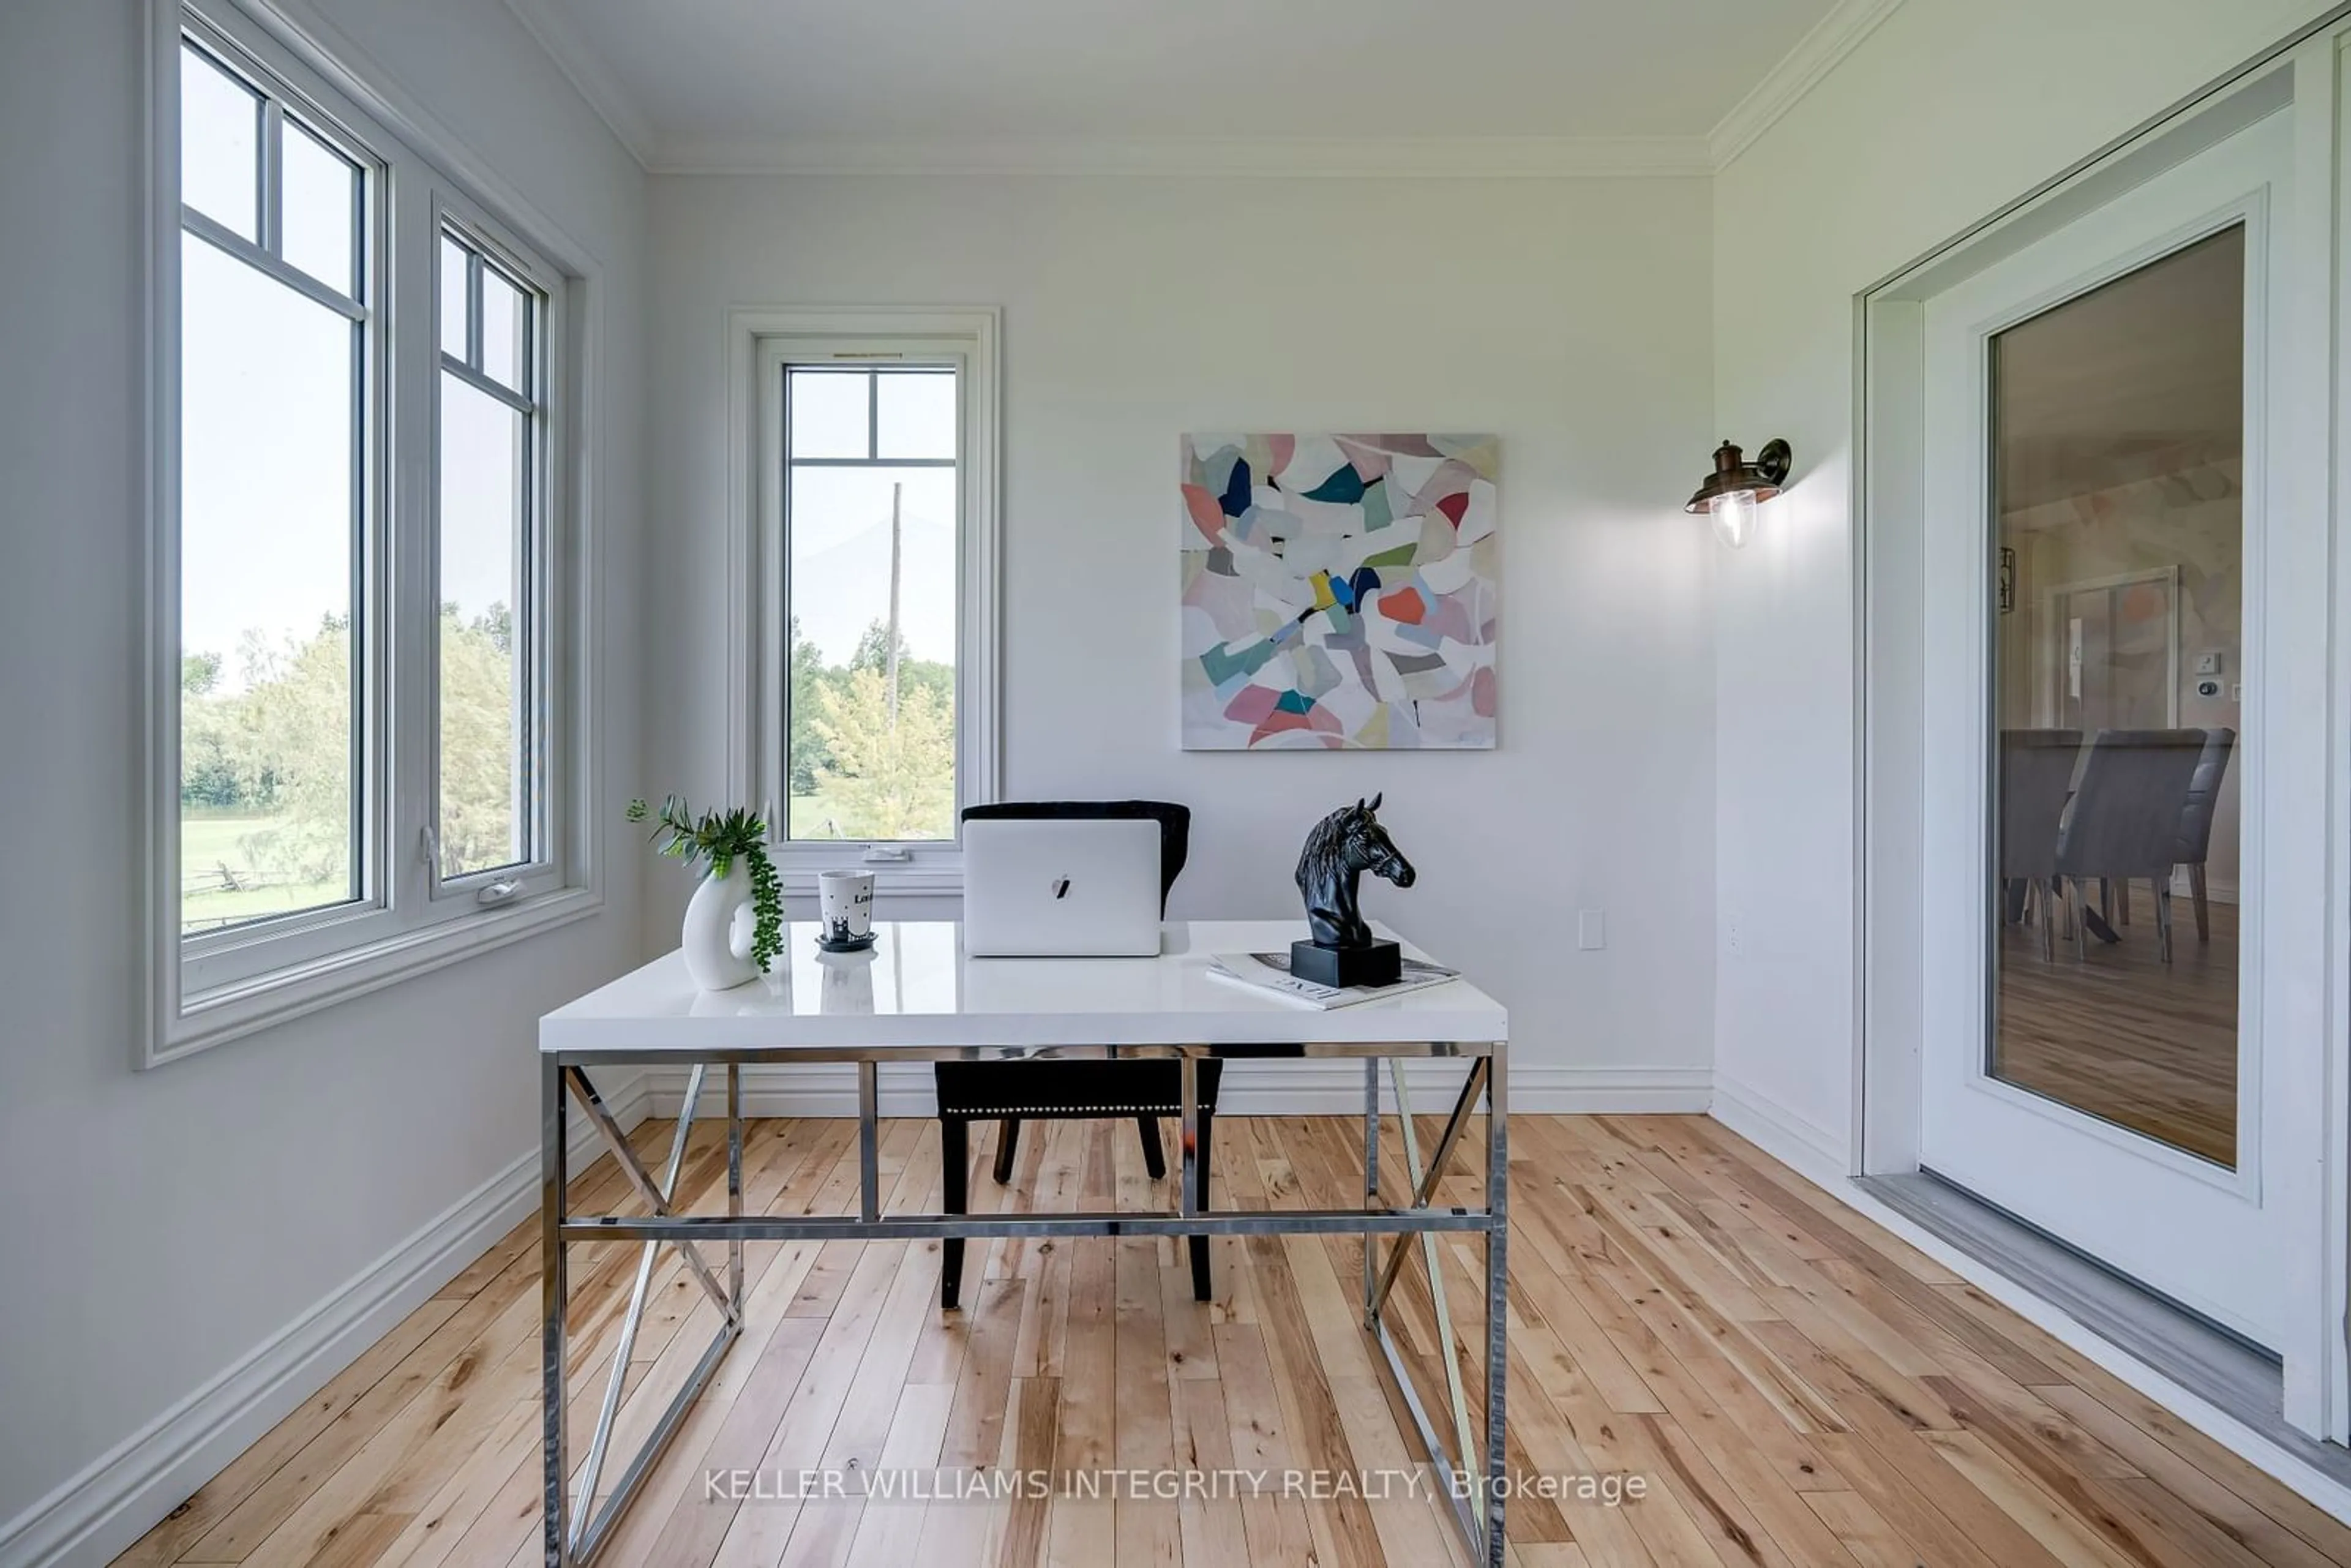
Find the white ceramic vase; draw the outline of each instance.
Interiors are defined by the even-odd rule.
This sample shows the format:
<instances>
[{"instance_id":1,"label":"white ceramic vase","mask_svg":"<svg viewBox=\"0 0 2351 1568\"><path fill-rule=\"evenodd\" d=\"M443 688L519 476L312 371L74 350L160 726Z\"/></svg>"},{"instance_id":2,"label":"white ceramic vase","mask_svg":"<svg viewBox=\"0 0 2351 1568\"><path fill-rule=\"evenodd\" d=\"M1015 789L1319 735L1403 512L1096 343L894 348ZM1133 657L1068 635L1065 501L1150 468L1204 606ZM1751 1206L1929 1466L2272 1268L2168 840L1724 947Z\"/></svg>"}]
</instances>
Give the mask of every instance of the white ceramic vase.
<instances>
[{"instance_id":1,"label":"white ceramic vase","mask_svg":"<svg viewBox=\"0 0 2351 1568\"><path fill-rule=\"evenodd\" d=\"M749 866L738 857L723 877L705 875L694 893L684 915L681 936L683 956L692 979L704 991L721 991L742 985L758 977L759 969L750 954L757 927Z\"/></svg>"}]
</instances>

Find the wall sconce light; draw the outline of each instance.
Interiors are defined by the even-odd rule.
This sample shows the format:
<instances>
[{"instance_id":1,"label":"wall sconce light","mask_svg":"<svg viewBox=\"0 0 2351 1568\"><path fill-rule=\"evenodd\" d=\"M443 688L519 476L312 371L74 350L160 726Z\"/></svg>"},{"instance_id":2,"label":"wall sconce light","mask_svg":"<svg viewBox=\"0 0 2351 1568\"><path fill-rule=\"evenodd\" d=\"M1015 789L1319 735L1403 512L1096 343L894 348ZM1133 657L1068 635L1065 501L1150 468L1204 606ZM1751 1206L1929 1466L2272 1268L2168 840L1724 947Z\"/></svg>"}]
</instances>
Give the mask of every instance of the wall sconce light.
<instances>
[{"instance_id":1,"label":"wall sconce light","mask_svg":"<svg viewBox=\"0 0 2351 1568\"><path fill-rule=\"evenodd\" d=\"M1687 504L1687 512L1709 515L1716 533L1731 549L1742 548L1753 530L1757 505L1778 495L1792 466L1792 451L1787 441L1774 438L1761 448L1752 465L1744 461L1740 448L1726 440L1713 454L1714 469Z\"/></svg>"}]
</instances>

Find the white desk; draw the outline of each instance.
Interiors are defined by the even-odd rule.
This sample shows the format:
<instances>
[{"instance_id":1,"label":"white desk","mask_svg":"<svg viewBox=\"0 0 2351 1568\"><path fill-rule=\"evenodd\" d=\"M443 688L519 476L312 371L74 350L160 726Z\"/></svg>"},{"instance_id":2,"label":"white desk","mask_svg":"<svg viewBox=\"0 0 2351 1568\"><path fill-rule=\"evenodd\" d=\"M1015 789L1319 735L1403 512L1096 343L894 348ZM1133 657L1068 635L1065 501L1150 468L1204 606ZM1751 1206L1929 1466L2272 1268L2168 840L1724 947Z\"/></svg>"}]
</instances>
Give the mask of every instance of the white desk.
<instances>
[{"instance_id":1,"label":"white desk","mask_svg":"<svg viewBox=\"0 0 2351 1568\"><path fill-rule=\"evenodd\" d=\"M673 953L548 1014L540 1022L546 1563L559 1568L592 1558L742 1329L744 1240L924 1239L985 1236L1360 1233L1364 1237L1364 1320L1432 1459L1447 1476L1473 1560L1499 1568L1503 1561L1507 1183L1507 1011L1466 979L1327 1012L1208 977L1211 953L1281 950L1307 934L1303 921L1175 924L1156 958L966 958L954 923L880 923L871 954L820 955L812 922L789 925L779 972L725 993L699 993ZM1026 1061L1176 1059L1185 1110L1176 1213L883 1214L877 1166L877 1067L883 1061ZM1197 1162L1197 1061L1356 1058L1364 1062L1366 1191L1361 1209L1205 1211ZM861 1188L858 1215L746 1216L741 1210L741 1065L774 1061L855 1062L859 1076ZM1440 1315L1447 1310L1436 1238L1443 1231L1479 1231L1486 1261L1485 1432L1474 1442L1456 1355L1443 1356L1453 1422L1451 1450L1426 1414L1384 1322L1384 1306L1416 1235ZM722 1317L719 1332L599 1511L591 1509L659 1247L674 1245ZM565 1436L567 1245L589 1240L643 1242L639 1270L600 1420L570 1500ZM1406 1111L1400 1058L1465 1057L1471 1068L1439 1140L1424 1163L1409 1114L1399 1117L1408 1163L1400 1207L1384 1201L1378 1175L1379 1060L1387 1058L1398 1111ZM638 1161L590 1079L590 1067L659 1062L693 1066L666 1167L658 1180ZM670 1201L707 1069L723 1067L728 1130L728 1204L726 1215L676 1215ZM594 1124L650 1216L579 1216L567 1212L569 1113L574 1101ZM1488 1123L1485 1207L1433 1207L1437 1183L1482 1096ZM726 1245L725 1278L707 1262L701 1243Z\"/></svg>"}]
</instances>

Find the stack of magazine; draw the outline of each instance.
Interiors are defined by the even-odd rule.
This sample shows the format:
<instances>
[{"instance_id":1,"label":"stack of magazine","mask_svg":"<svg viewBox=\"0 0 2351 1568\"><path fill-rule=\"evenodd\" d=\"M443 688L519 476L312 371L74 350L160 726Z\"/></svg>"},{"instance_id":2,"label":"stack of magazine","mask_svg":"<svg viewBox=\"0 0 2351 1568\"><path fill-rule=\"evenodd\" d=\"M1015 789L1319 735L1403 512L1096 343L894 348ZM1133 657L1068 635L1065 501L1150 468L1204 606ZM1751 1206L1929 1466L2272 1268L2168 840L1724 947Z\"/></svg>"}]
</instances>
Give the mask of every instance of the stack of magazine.
<instances>
[{"instance_id":1,"label":"stack of magazine","mask_svg":"<svg viewBox=\"0 0 2351 1568\"><path fill-rule=\"evenodd\" d=\"M1334 988L1293 976L1287 951L1247 953L1220 953L1212 955L1207 972L1219 980L1261 991L1317 1009L1328 1009L1395 996L1447 982L1458 977L1458 971L1411 957L1402 959L1402 977L1394 984L1379 987Z\"/></svg>"}]
</instances>

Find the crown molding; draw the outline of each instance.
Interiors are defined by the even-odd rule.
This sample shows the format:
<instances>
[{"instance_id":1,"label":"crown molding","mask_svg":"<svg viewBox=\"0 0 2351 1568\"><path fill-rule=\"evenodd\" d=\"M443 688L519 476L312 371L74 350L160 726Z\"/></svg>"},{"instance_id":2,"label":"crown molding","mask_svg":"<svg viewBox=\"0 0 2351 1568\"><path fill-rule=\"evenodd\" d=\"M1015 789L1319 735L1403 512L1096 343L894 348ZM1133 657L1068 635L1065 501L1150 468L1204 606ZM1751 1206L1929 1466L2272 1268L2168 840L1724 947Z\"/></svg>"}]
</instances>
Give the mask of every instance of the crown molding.
<instances>
[{"instance_id":1,"label":"crown molding","mask_svg":"<svg viewBox=\"0 0 2351 1568\"><path fill-rule=\"evenodd\" d=\"M1782 118L1899 6L1903 0L1840 0L1716 125L1706 139L1712 170L1721 171Z\"/></svg>"},{"instance_id":2,"label":"crown molding","mask_svg":"<svg viewBox=\"0 0 2351 1568\"><path fill-rule=\"evenodd\" d=\"M1580 178L1704 176L1712 172L1707 142L1696 137L1596 137L940 140L662 140L643 162L650 173L717 175L988 173L1038 175L1140 175L1181 177Z\"/></svg>"},{"instance_id":3,"label":"crown molding","mask_svg":"<svg viewBox=\"0 0 2351 1568\"><path fill-rule=\"evenodd\" d=\"M657 141L651 124L598 53L582 42L555 0L505 0L508 10L535 39L641 168L649 168L649 152Z\"/></svg>"},{"instance_id":4,"label":"crown molding","mask_svg":"<svg viewBox=\"0 0 2351 1568\"><path fill-rule=\"evenodd\" d=\"M704 139L661 136L600 55L580 39L558 0L505 0L505 4L642 168L653 174L925 174L1132 175L1241 177L1534 178L1699 177L1720 172L1782 117L1899 6L1901 0L1841 0L1704 136L1523 136L1440 138Z\"/></svg>"}]
</instances>

